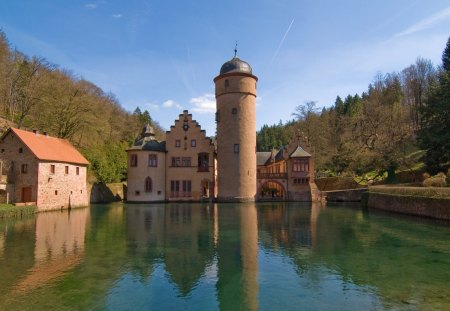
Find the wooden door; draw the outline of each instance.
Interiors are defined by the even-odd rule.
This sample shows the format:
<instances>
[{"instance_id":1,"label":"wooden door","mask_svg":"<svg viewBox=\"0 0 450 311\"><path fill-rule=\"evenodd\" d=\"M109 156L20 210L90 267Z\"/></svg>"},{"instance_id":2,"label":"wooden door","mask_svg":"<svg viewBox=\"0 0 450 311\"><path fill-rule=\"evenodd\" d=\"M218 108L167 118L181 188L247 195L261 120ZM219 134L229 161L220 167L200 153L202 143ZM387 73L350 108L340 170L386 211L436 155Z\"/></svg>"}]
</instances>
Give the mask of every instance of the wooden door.
<instances>
[{"instance_id":1,"label":"wooden door","mask_svg":"<svg viewBox=\"0 0 450 311\"><path fill-rule=\"evenodd\" d=\"M31 186L29 187L23 187L22 190L22 202L30 202L32 201L32 197Z\"/></svg>"}]
</instances>

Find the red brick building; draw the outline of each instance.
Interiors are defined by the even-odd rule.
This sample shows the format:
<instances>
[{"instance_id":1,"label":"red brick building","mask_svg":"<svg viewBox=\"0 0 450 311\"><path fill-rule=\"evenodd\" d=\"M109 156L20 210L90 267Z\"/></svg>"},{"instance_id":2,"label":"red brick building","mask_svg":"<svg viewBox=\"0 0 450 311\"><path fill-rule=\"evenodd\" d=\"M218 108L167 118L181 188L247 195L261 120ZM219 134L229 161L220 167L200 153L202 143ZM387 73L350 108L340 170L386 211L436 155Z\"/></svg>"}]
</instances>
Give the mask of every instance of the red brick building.
<instances>
[{"instance_id":1,"label":"red brick building","mask_svg":"<svg viewBox=\"0 0 450 311\"><path fill-rule=\"evenodd\" d=\"M37 205L39 211L89 205L88 194L86 185L87 167L89 163L80 152L75 149L67 140L57 138L35 132L26 131L14 128L9 128L0 139L0 152L1 168L0 191L2 199L8 203L28 203L32 202Z\"/></svg>"}]
</instances>

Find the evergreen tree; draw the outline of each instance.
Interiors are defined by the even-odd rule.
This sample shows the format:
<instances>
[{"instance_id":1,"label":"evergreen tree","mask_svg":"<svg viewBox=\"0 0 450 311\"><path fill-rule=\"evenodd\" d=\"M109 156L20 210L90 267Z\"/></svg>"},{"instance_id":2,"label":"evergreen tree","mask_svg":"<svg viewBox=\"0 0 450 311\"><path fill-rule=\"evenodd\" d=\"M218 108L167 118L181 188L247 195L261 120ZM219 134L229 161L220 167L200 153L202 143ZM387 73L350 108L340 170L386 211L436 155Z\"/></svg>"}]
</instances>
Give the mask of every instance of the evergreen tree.
<instances>
[{"instance_id":1,"label":"evergreen tree","mask_svg":"<svg viewBox=\"0 0 450 311\"><path fill-rule=\"evenodd\" d=\"M441 170L446 170L450 165L450 37L442 57L443 64L438 81L431 89L428 98L427 104L422 110L422 122L423 126L419 133L419 141L422 148L426 149L426 153L424 157L424 161L430 173L436 173Z\"/></svg>"}]
</instances>

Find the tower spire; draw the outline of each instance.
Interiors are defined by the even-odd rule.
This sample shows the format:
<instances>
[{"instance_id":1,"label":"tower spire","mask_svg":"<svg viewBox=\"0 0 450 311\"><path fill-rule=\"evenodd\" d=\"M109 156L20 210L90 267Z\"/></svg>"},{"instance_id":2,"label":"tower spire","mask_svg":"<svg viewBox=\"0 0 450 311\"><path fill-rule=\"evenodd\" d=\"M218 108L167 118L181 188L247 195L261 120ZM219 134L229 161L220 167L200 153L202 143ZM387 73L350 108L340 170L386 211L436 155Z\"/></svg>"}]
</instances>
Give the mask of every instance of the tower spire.
<instances>
[{"instance_id":1,"label":"tower spire","mask_svg":"<svg viewBox=\"0 0 450 311\"><path fill-rule=\"evenodd\" d=\"M235 43L234 56L235 58L237 55L237 40Z\"/></svg>"}]
</instances>

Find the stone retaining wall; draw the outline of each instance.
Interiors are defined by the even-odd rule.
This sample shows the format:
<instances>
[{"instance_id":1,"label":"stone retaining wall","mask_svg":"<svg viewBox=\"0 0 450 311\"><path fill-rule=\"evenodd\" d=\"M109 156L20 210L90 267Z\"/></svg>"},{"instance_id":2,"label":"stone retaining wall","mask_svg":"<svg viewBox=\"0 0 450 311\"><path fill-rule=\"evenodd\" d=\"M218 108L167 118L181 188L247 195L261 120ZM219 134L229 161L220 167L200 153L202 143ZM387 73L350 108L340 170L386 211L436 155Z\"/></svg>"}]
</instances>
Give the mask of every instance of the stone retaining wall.
<instances>
[{"instance_id":1,"label":"stone retaining wall","mask_svg":"<svg viewBox=\"0 0 450 311\"><path fill-rule=\"evenodd\" d=\"M433 198L410 196L395 195L380 193L369 192L367 204L367 207L393 212L412 215L434 218L437 219L450 220L450 199L444 198Z\"/></svg>"},{"instance_id":2,"label":"stone retaining wall","mask_svg":"<svg viewBox=\"0 0 450 311\"><path fill-rule=\"evenodd\" d=\"M89 184L88 187L90 203L104 203L115 202L119 201L126 200L126 183L112 183L108 184L98 183L93 184Z\"/></svg>"},{"instance_id":3,"label":"stone retaining wall","mask_svg":"<svg viewBox=\"0 0 450 311\"><path fill-rule=\"evenodd\" d=\"M330 202L361 202L362 200L363 193L367 192L368 188L361 188L359 189L349 189L345 190L327 191L322 192L325 196L327 201Z\"/></svg>"}]
</instances>

